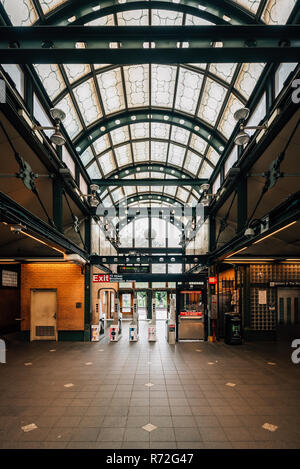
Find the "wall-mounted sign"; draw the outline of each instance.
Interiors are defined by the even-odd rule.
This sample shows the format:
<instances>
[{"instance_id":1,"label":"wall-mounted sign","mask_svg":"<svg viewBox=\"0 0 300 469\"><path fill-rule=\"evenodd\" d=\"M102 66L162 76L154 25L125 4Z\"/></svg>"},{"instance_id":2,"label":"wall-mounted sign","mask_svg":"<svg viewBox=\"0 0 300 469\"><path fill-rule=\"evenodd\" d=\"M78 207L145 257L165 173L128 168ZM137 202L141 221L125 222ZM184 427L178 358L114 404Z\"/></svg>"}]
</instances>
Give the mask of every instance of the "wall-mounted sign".
<instances>
[{"instance_id":1,"label":"wall-mounted sign","mask_svg":"<svg viewBox=\"0 0 300 469\"><path fill-rule=\"evenodd\" d=\"M103 283L110 282L110 275L108 274L93 274L93 283Z\"/></svg>"},{"instance_id":2,"label":"wall-mounted sign","mask_svg":"<svg viewBox=\"0 0 300 469\"><path fill-rule=\"evenodd\" d=\"M127 280L124 280L123 276L119 274L93 274L93 283L113 283L124 282ZM131 282L136 280L130 280Z\"/></svg>"},{"instance_id":3,"label":"wall-mounted sign","mask_svg":"<svg viewBox=\"0 0 300 469\"><path fill-rule=\"evenodd\" d=\"M284 287L298 287L300 286L300 282L298 281L292 281L282 282L278 282L274 281L276 282L270 282L270 287L279 287L277 286Z\"/></svg>"},{"instance_id":4,"label":"wall-mounted sign","mask_svg":"<svg viewBox=\"0 0 300 469\"><path fill-rule=\"evenodd\" d=\"M208 283L211 285L216 285L217 283L217 277L208 277Z\"/></svg>"},{"instance_id":5,"label":"wall-mounted sign","mask_svg":"<svg viewBox=\"0 0 300 469\"><path fill-rule=\"evenodd\" d=\"M266 305L267 303L267 291L265 290L259 290L258 295L258 303L261 305Z\"/></svg>"},{"instance_id":6,"label":"wall-mounted sign","mask_svg":"<svg viewBox=\"0 0 300 469\"><path fill-rule=\"evenodd\" d=\"M2 270L2 286L5 287L18 287L18 274L16 271Z\"/></svg>"},{"instance_id":7,"label":"wall-mounted sign","mask_svg":"<svg viewBox=\"0 0 300 469\"><path fill-rule=\"evenodd\" d=\"M126 273L150 273L150 266L148 265L127 266L126 266L118 265L117 267L117 271L119 274Z\"/></svg>"}]
</instances>

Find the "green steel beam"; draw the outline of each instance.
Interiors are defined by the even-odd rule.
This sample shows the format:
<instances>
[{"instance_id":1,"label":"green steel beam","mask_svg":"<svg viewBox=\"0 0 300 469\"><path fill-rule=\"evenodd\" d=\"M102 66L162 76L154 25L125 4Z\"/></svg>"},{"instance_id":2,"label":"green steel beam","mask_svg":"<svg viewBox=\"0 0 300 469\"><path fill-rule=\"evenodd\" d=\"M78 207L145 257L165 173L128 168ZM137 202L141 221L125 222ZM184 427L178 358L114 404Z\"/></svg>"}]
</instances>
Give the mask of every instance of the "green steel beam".
<instances>
[{"instance_id":1,"label":"green steel beam","mask_svg":"<svg viewBox=\"0 0 300 469\"><path fill-rule=\"evenodd\" d=\"M90 126L87 133L83 132L74 139L74 144L77 150L81 155L92 143L100 137L111 131L129 124L138 123L153 123L153 122L173 124L192 132L202 138L214 148L219 154L223 151L227 141L221 133L216 131L204 121L198 118L195 118L178 111L171 111L167 108L158 109L154 109L150 107L143 107L145 108L116 113L112 116L106 117L99 120Z\"/></svg>"},{"instance_id":2,"label":"green steel beam","mask_svg":"<svg viewBox=\"0 0 300 469\"><path fill-rule=\"evenodd\" d=\"M178 11L198 17L217 24L223 24L227 21L223 17L230 17L230 24L245 24L254 23L257 21L254 15L250 12L227 0L214 0L214 2L204 0L200 2L204 9L199 9L199 5L198 0L181 0L180 3L174 3L169 0L164 1L156 0L152 0L151 2L130 0L122 4L112 0L104 0L100 1L90 0L86 0L83 4L82 0L72 0L57 8L36 24L48 25L52 24L61 25L70 25L69 18L76 17L74 24L83 24L104 16L127 10L156 9L164 9ZM93 11L93 7L101 7Z\"/></svg>"},{"instance_id":3,"label":"green steel beam","mask_svg":"<svg viewBox=\"0 0 300 469\"><path fill-rule=\"evenodd\" d=\"M116 178L124 178L130 176L128 175L140 174L144 172L156 172L172 176L173 178L184 179L191 179L194 175L188 171L179 169L177 166L168 163L168 166L164 166L161 164L151 162L147 164L136 164L133 166L132 164L123 167L119 170L115 170L107 176L109 180ZM103 180L99 180L99 182ZM162 180L165 181L165 179Z\"/></svg>"},{"instance_id":4,"label":"green steel beam","mask_svg":"<svg viewBox=\"0 0 300 469\"><path fill-rule=\"evenodd\" d=\"M206 264L208 259L208 255L165 255L130 255L126 256L122 255L110 256L104 256L92 255L90 259L91 265L102 264L116 264L120 265L143 264L170 264L195 263Z\"/></svg>"},{"instance_id":5,"label":"green steel beam","mask_svg":"<svg viewBox=\"0 0 300 469\"><path fill-rule=\"evenodd\" d=\"M169 186L193 186L200 188L200 186L208 181L207 179L161 179L157 178L141 179L114 179L111 178L107 179L94 179L92 182L100 187L106 187L117 186L121 187L126 186L162 186L160 185Z\"/></svg>"},{"instance_id":6,"label":"green steel beam","mask_svg":"<svg viewBox=\"0 0 300 469\"><path fill-rule=\"evenodd\" d=\"M116 204L120 205L124 204L129 205L136 202L154 201L165 202L171 204L175 204L176 202L179 206L183 206L183 202L179 200L172 196L168 196L161 193L155 193L151 192L144 193L146 192L133 196L128 196L128 198L124 198L117 201Z\"/></svg>"},{"instance_id":7,"label":"green steel beam","mask_svg":"<svg viewBox=\"0 0 300 469\"><path fill-rule=\"evenodd\" d=\"M300 25L269 26L265 25L254 25L241 26L225 25L203 26L139 26L135 27L121 26L74 26L66 28L65 26L45 26L23 27L0 26L0 62L5 63L65 63L67 58L68 63L98 63L125 64L156 63L216 63L249 62L256 63L268 59L268 62L294 62L296 57L300 56L300 48L298 39L300 35ZM145 42L156 43L156 48L143 48ZM179 49L177 45L182 42L189 42L189 47ZM122 47L110 48L110 42L120 43ZM76 48L77 42L86 44L86 48ZM222 42L222 47L214 47L215 42Z\"/></svg>"}]
</instances>

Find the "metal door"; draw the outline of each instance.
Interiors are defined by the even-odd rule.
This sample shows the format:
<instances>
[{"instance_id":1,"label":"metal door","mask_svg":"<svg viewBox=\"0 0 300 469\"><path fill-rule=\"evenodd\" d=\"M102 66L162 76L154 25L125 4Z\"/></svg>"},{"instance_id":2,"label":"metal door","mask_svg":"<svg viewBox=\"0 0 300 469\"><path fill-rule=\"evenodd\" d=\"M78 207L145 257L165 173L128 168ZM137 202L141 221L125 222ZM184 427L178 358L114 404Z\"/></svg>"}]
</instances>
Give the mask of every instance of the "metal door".
<instances>
[{"instance_id":1,"label":"metal door","mask_svg":"<svg viewBox=\"0 0 300 469\"><path fill-rule=\"evenodd\" d=\"M33 289L31 292L31 319L30 340L57 340L57 291L53 289Z\"/></svg>"},{"instance_id":2,"label":"metal door","mask_svg":"<svg viewBox=\"0 0 300 469\"><path fill-rule=\"evenodd\" d=\"M277 319L278 327L278 331L281 337L288 337L295 336L299 333L300 327L300 290L291 288L283 288L278 290L278 306L277 308L278 312Z\"/></svg>"}]
</instances>

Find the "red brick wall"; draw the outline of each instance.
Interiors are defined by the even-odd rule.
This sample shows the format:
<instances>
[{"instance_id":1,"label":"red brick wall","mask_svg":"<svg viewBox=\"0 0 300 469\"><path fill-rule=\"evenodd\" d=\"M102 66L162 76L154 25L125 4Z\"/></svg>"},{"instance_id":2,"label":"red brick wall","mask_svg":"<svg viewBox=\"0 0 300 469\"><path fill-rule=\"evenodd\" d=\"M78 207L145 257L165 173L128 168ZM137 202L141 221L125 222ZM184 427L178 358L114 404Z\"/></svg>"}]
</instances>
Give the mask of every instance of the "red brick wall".
<instances>
[{"instance_id":1,"label":"red brick wall","mask_svg":"<svg viewBox=\"0 0 300 469\"><path fill-rule=\"evenodd\" d=\"M81 267L73 264L58 264L50 263L48 264L26 264L21 266L21 317L25 319L22 322L22 330L30 330L30 312L31 290L33 288L57 289L57 330L84 330L84 276L81 272ZM81 308L76 309L76 303L81 303Z\"/></svg>"}]
</instances>

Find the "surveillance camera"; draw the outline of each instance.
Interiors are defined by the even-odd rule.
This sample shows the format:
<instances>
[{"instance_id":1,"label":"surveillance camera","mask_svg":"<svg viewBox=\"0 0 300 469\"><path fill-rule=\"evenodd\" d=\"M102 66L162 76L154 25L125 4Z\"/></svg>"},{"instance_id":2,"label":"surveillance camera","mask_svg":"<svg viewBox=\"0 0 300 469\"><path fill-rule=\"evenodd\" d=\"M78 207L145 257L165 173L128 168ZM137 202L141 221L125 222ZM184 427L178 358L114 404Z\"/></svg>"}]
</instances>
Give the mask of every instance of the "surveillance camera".
<instances>
[{"instance_id":1,"label":"surveillance camera","mask_svg":"<svg viewBox=\"0 0 300 469\"><path fill-rule=\"evenodd\" d=\"M11 228L10 229L12 233L17 235L21 234L22 230L23 227L20 225L13 225L9 227Z\"/></svg>"}]
</instances>

